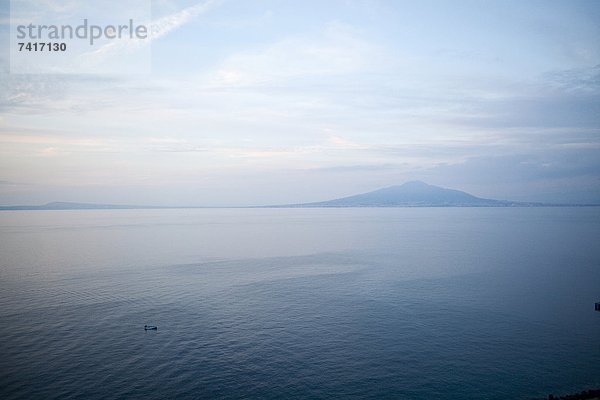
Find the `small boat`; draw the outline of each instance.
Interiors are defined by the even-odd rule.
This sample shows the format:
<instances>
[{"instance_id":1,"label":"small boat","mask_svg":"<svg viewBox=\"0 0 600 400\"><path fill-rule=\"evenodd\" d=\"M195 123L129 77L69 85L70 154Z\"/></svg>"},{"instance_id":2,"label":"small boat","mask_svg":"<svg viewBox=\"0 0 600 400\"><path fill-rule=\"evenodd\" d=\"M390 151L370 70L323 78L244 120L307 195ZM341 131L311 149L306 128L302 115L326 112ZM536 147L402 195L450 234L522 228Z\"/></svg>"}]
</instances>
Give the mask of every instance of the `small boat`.
<instances>
[{"instance_id":1,"label":"small boat","mask_svg":"<svg viewBox=\"0 0 600 400\"><path fill-rule=\"evenodd\" d=\"M144 328L146 330L157 330L157 326L145 325Z\"/></svg>"}]
</instances>

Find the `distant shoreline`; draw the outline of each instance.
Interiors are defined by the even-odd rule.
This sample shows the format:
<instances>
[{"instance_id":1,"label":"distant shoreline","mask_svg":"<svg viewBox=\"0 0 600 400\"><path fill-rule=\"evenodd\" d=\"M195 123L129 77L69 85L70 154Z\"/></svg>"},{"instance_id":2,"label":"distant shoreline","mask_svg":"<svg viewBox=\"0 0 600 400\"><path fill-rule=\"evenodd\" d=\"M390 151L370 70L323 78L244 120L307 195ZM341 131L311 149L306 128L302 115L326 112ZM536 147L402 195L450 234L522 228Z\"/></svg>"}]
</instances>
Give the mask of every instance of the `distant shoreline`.
<instances>
[{"instance_id":1,"label":"distant shoreline","mask_svg":"<svg viewBox=\"0 0 600 400\"><path fill-rule=\"evenodd\" d=\"M562 207L569 208L575 207L577 208L600 207L600 204L544 204L530 205L526 204L504 205L401 205L379 206L367 205L363 206L321 205L282 205L260 206L159 206L101 205L103 204L91 205L84 207L73 206L55 207L48 207L44 205L30 206L26 205L4 206L0 206L0 211L83 211L106 210L165 210L188 209L357 209L378 208L376 209L421 208L558 208Z\"/></svg>"}]
</instances>

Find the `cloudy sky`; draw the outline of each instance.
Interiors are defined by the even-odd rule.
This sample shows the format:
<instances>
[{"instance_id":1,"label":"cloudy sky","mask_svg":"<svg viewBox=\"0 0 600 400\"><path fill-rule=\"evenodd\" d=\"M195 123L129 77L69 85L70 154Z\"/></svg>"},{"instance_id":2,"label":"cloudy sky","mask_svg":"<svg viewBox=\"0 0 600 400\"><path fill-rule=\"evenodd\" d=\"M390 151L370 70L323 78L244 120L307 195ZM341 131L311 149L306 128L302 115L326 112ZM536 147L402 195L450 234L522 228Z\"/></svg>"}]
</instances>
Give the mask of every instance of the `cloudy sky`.
<instances>
[{"instance_id":1,"label":"cloudy sky","mask_svg":"<svg viewBox=\"0 0 600 400\"><path fill-rule=\"evenodd\" d=\"M36 204L54 201L172 205L242 205L316 201L367 191L416 179L433 184L465 190L479 196L512 200L600 203L600 1L370 1L350 0L309 1L225 0L221 1L153 0L151 21L158 30L151 43L151 73L107 74L11 74L9 59L10 13L7 1L1 4L0 23L2 53L0 79L0 204ZM40 4L76 14L81 1L40 0ZM131 57L141 50L131 45Z\"/></svg>"}]
</instances>

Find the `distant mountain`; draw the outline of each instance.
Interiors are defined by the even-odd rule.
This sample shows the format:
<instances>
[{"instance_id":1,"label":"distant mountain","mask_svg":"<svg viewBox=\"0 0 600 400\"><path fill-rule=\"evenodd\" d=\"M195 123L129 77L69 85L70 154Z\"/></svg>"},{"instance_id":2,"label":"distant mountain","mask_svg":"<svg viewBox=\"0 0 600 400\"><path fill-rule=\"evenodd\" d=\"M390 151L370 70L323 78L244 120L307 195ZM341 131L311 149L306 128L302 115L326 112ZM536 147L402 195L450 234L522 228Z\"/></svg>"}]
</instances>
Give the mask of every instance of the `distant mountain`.
<instances>
[{"instance_id":1,"label":"distant mountain","mask_svg":"<svg viewBox=\"0 0 600 400\"><path fill-rule=\"evenodd\" d=\"M370 192L327 201L308 203L280 205L240 207L244 208L292 208L325 207L525 207L548 206L600 206L596 204L557 204L509 201L480 198L462 191L430 185L420 181L412 181L400 185L384 188ZM192 208L216 208L214 207L186 206L150 206L99 204L63 202L52 202L47 204L34 206L28 205L0 206L0 210L90 210L113 209L169 209Z\"/></svg>"},{"instance_id":2,"label":"distant mountain","mask_svg":"<svg viewBox=\"0 0 600 400\"><path fill-rule=\"evenodd\" d=\"M289 207L499 207L522 206L540 206L542 203L523 203L510 201L487 199L477 197L465 192L426 184L420 181L412 181L401 185L389 187L366 193L327 201L293 205Z\"/></svg>"},{"instance_id":3,"label":"distant mountain","mask_svg":"<svg viewBox=\"0 0 600 400\"><path fill-rule=\"evenodd\" d=\"M81 203L65 202L52 202L42 205L28 205L6 206L0 206L0 210L80 210L103 209L128 209L151 208L160 208L150 206L146 207L142 206L122 205L100 204Z\"/></svg>"}]
</instances>

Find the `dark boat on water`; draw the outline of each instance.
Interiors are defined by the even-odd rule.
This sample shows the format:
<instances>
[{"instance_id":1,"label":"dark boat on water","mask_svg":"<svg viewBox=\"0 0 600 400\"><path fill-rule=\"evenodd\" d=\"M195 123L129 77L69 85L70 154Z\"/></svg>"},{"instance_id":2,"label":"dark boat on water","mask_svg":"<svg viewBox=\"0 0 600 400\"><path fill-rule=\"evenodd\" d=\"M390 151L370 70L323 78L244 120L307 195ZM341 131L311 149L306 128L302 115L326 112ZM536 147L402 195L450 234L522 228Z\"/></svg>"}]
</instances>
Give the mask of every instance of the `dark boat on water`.
<instances>
[{"instance_id":1,"label":"dark boat on water","mask_svg":"<svg viewBox=\"0 0 600 400\"><path fill-rule=\"evenodd\" d=\"M157 330L157 326L145 325L144 328L146 331L149 330Z\"/></svg>"}]
</instances>

